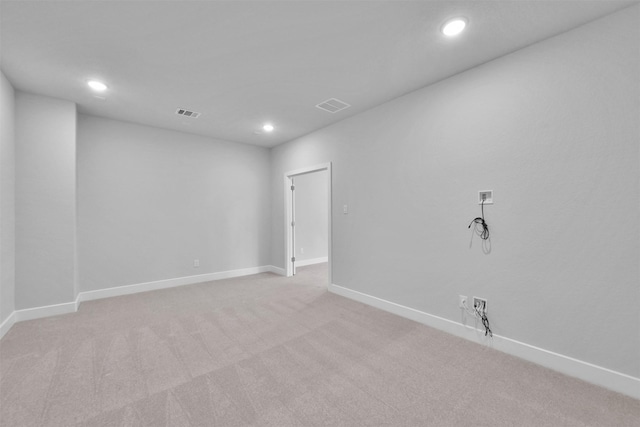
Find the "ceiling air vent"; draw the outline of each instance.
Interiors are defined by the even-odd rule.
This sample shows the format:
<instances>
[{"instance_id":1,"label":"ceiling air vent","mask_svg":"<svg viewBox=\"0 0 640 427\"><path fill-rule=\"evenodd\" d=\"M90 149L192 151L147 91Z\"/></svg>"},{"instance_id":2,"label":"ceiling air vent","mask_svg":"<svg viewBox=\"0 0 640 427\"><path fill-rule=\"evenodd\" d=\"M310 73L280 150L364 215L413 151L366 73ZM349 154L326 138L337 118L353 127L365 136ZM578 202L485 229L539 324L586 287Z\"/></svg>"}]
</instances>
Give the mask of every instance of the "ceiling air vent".
<instances>
[{"instance_id":1,"label":"ceiling air vent","mask_svg":"<svg viewBox=\"0 0 640 427\"><path fill-rule=\"evenodd\" d=\"M201 114L202 113L195 112L188 110L179 108L176 110L176 114L179 115L186 117L193 118L198 118Z\"/></svg>"},{"instance_id":2,"label":"ceiling air vent","mask_svg":"<svg viewBox=\"0 0 640 427\"><path fill-rule=\"evenodd\" d=\"M350 107L350 105L342 101L335 98L331 98L316 105L317 108L324 110L331 113L336 113Z\"/></svg>"}]
</instances>

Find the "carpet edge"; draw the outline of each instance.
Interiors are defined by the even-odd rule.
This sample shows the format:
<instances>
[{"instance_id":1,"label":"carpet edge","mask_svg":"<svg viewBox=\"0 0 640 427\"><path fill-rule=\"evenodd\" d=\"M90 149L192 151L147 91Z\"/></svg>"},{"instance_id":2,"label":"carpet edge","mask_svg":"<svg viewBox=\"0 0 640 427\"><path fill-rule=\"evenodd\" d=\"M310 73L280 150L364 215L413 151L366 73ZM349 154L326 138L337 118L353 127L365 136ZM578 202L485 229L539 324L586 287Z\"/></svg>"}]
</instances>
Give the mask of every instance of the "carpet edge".
<instances>
[{"instance_id":1,"label":"carpet edge","mask_svg":"<svg viewBox=\"0 0 640 427\"><path fill-rule=\"evenodd\" d=\"M515 356L561 373L618 392L636 399L640 399L640 379L626 374L528 344L494 334L492 341L485 339L484 332L470 326L424 312L344 287L332 283L327 290L332 293L357 301L420 323L479 344L484 343L501 352Z\"/></svg>"},{"instance_id":2,"label":"carpet edge","mask_svg":"<svg viewBox=\"0 0 640 427\"><path fill-rule=\"evenodd\" d=\"M0 324L0 340L9 331L14 324L23 321L30 320L77 312L81 302L126 295L205 282L269 272L279 274L281 269L271 265L262 266L182 277L128 285L118 286L103 289L79 292L74 301L59 304L15 310Z\"/></svg>"}]
</instances>

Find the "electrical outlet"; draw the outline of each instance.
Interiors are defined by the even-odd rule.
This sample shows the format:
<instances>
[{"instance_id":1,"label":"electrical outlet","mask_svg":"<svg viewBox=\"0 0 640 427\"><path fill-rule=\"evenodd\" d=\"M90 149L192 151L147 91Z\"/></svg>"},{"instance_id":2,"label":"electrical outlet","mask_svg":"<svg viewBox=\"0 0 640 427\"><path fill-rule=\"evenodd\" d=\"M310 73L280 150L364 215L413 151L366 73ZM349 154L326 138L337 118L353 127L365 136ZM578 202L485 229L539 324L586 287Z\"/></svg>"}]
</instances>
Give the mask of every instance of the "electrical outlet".
<instances>
[{"instance_id":1,"label":"electrical outlet","mask_svg":"<svg viewBox=\"0 0 640 427\"><path fill-rule=\"evenodd\" d=\"M459 308L463 308L461 309L467 308L467 296L459 295Z\"/></svg>"},{"instance_id":2,"label":"electrical outlet","mask_svg":"<svg viewBox=\"0 0 640 427\"><path fill-rule=\"evenodd\" d=\"M475 297L473 297L473 303L474 311L478 311L483 314L487 313L487 300L483 298Z\"/></svg>"},{"instance_id":3,"label":"electrical outlet","mask_svg":"<svg viewBox=\"0 0 640 427\"><path fill-rule=\"evenodd\" d=\"M200 266L200 262L199 259L194 259L194 260L193 264L194 268L198 268Z\"/></svg>"}]
</instances>

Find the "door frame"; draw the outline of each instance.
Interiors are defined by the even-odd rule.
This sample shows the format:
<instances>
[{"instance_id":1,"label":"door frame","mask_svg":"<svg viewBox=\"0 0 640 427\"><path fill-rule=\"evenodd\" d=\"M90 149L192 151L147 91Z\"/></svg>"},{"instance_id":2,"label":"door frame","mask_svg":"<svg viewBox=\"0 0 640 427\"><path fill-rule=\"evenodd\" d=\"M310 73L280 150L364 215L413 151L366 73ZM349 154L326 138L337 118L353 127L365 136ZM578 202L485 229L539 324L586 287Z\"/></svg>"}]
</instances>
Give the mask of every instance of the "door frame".
<instances>
[{"instance_id":1,"label":"door frame","mask_svg":"<svg viewBox=\"0 0 640 427\"><path fill-rule=\"evenodd\" d=\"M292 231L291 226L293 210L291 189L292 181L295 177L315 172L327 170L327 178L326 182L328 193L327 202L328 222L328 285L332 284L332 168L332 164L329 162L301 168L284 173L284 214L285 260L285 276L289 277L293 275L293 264L291 260L294 254L294 250L292 240Z\"/></svg>"}]
</instances>

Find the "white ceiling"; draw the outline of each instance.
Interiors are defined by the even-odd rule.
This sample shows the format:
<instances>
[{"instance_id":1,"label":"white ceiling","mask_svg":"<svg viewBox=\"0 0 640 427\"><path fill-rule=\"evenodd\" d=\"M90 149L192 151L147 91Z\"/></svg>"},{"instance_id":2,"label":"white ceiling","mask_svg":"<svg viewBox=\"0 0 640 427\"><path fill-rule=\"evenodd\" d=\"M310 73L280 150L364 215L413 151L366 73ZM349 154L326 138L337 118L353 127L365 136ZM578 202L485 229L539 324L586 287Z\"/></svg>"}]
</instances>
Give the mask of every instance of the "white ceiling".
<instances>
[{"instance_id":1,"label":"white ceiling","mask_svg":"<svg viewBox=\"0 0 640 427\"><path fill-rule=\"evenodd\" d=\"M269 1L1 1L1 68L16 89L75 101L80 112L246 143L270 147L308 133L406 93L623 8L636 2L592 1ZM468 30L455 39L446 38L439 31L444 20L461 14L469 19ZM333 96L353 106L334 115L315 108L317 104ZM110 86L104 100L98 100L85 84L88 78L98 78ZM199 119L188 119L174 114L178 107L202 113ZM272 134L257 133L265 120L277 126Z\"/></svg>"}]
</instances>

